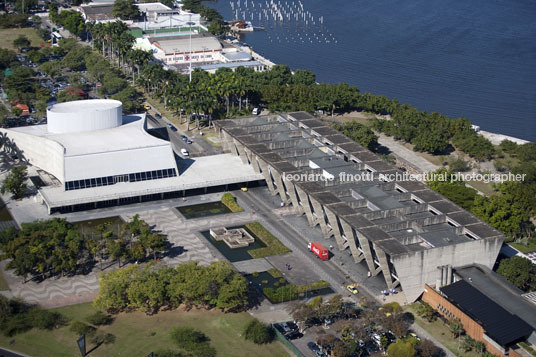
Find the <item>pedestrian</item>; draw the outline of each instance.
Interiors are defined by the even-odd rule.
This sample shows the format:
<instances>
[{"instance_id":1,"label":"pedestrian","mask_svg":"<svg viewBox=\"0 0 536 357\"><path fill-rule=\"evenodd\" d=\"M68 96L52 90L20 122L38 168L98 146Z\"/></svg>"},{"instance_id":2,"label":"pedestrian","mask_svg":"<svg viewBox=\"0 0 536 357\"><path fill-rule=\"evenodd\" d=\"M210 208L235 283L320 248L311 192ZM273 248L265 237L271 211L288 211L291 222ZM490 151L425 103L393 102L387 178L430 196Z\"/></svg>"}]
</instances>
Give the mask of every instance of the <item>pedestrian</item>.
<instances>
[{"instance_id":1,"label":"pedestrian","mask_svg":"<svg viewBox=\"0 0 536 357\"><path fill-rule=\"evenodd\" d=\"M370 278L371 277L371 273L372 272L368 271L367 276L367 278Z\"/></svg>"}]
</instances>

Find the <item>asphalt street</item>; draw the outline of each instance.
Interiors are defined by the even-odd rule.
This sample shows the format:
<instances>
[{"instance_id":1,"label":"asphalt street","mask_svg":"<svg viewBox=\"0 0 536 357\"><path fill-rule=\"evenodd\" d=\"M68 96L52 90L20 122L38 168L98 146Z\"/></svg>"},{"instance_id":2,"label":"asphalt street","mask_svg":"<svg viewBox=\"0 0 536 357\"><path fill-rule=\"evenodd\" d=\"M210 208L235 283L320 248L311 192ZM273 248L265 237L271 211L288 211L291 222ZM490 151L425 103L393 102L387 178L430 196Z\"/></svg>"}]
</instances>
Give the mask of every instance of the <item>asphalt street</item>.
<instances>
[{"instance_id":1,"label":"asphalt street","mask_svg":"<svg viewBox=\"0 0 536 357\"><path fill-rule=\"evenodd\" d=\"M255 214L260 216L271 225L274 230L279 233L277 237L281 237L282 243L293 251L301 260L305 261L320 278L329 282L335 292L343 294L343 296L347 296L348 292L345 285L351 282L342 271L337 268L336 264L330 261L319 261L315 255L308 251L305 241L299 237L304 234L298 232L282 218L273 213L274 207L269 206L266 201L256 194L256 189L250 189L248 192L236 191L235 194L240 201L245 203L251 207L255 207ZM354 302L358 302L361 296L365 296L370 304L376 302L373 296L361 287L356 295L351 294L350 297Z\"/></svg>"}]
</instances>

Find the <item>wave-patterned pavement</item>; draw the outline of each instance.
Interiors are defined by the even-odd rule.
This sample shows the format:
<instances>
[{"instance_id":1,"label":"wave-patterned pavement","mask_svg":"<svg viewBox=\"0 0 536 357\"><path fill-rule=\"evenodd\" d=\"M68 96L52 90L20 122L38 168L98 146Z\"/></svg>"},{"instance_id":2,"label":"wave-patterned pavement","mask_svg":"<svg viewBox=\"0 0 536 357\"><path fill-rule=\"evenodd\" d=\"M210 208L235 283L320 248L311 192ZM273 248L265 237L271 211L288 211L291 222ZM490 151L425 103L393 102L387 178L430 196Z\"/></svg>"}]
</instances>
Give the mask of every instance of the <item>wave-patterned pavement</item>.
<instances>
[{"instance_id":1,"label":"wave-patterned pavement","mask_svg":"<svg viewBox=\"0 0 536 357\"><path fill-rule=\"evenodd\" d=\"M21 297L27 302L40 304L47 307L51 307L67 305L90 301L95 297L99 289L98 276L101 272L98 268L86 275L79 275L71 277L50 278L38 283L31 281L24 283L22 278L15 275L12 270L4 270L4 275L9 285L12 296ZM206 244L196 236L199 226L210 226L210 219L205 222L199 219L196 224L189 223L173 209L139 212L140 218L146 221L153 229L166 235L171 245L171 249L163 260L167 265L173 266L190 261L197 261L202 265L208 265L212 262L217 260L211 253ZM116 269L117 265L103 271L106 272ZM1 267L5 267L5 262L2 262ZM132 217L123 217L129 219Z\"/></svg>"},{"instance_id":2,"label":"wave-patterned pavement","mask_svg":"<svg viewBox=\"0 0 536 357\"><path fill-rule=\"evenodd\" d=\"M186 223L185 219L181 216L173 209L169 209L148 211L139 213L140 218L147 222L153 229L159 231L166 236L171 245L171 249L163 260L168 265L173 266L190 261L197 261L202 265L208 265L212 262L217 260L212 254L205 243L200 240L196 235L196 230L191 227Z\"/></svg>"},{"instance_id":3,"label":"wave-patterned pavement","mask_svg":"<svg viewBox=\"0 0 536 357\"><path fill-rule=\"evenodd\" d=\"M97 277L100 271L96 271L92 272L87 275L80 275L72 277L50 278L40 283L30 281L23 283L22 278L14 275L12 271L4 271L4 274L9 283L10 290L13 296L20 297L26 301L32 303L38 303L42 305L50 306L66 305L89 300L87 296L92 296L98 291L99 287ZM59 305L57 305L61 301L65 302Z\"/></svg>"}]
</instances>

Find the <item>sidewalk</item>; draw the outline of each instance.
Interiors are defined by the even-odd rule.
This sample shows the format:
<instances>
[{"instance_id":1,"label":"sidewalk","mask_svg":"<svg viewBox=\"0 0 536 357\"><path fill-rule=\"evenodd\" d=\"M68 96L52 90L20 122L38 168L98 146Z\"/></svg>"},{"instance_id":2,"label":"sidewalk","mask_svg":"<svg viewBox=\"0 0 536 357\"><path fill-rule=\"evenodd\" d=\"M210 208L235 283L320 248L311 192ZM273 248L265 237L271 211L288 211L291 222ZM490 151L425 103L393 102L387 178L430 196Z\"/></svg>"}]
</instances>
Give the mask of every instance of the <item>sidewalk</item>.
<instances>
[{"instance_id":1,"label":"sidewalk","mask_svg":"<svg viewBox=\"0 0 536 357\"><path fill-rule=\"evenodd\" d=\"M423 172L431 172L436 170L441 167L428 161L417 154L413 151L408 149L404 146L392 138L380 133L379 135L378 142L382 145L388 148L394 155L398 156L407 161L411 164L416 167Z\"/></svg>"}]
</instances>

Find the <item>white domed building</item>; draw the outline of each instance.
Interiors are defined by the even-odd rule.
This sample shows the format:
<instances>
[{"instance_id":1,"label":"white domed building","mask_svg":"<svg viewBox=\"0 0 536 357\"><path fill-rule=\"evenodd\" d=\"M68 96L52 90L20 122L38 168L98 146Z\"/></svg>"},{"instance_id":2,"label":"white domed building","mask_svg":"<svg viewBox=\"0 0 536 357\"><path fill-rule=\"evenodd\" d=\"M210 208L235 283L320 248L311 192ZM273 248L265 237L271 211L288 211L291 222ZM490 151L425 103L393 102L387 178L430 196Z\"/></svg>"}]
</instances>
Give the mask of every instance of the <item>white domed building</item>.
<instances>
[{"instance_id":1,"label":"white domed building","mask_svg":"<svg viewBox=\"0 0 536 357\"><path fill-rule=\"evenodd\" d=\"M143 181L160 180L176 177L179 173L174 153L169 142L158 138L147 132L145 114L122 116L122 102L114 100L95 99L55 104L47 109L47 124L6 129L1 129L16 145L30 164L54 176L62 184L41 189L40 193L50 212L54 212L56 208L68 206L72 203L96 205L94 201L100 196L104 198L108 194L118 194L117 199L125 198L131 195L133 189L141 191L148 185L134 185ZM132 187L117 184L132 183Z\"/></svg>"},{"instance_id":2,"label":"white domed building","mask_svg":"<svg viewBox=\"0 0 536 357\"><path fill-rule=\"evenodd\" d=\"M65 213L132 203L179 197L207 192L217 192L241 187L247 183L253 184L262 182L263 176L242 163L241 159L229 154L224 154L191 158L184 160L173 151L177 142L181 142L177 135L168 133L174 143L153 135L148 131L146 113L122 116L122 103L116 100L92 99L55 104L47 109L47 124L5 129L0 129L0 141L7 147L16 147L19 156L36 168L40 178L46 178L46 186L38 188L38 197L50 214L57 212Z\"/></svg>"}]
</instances>

